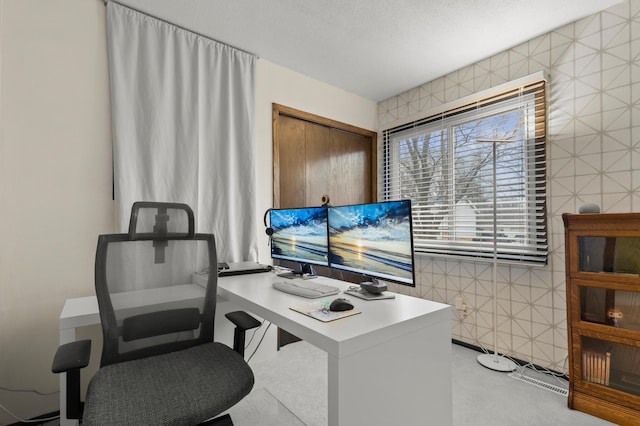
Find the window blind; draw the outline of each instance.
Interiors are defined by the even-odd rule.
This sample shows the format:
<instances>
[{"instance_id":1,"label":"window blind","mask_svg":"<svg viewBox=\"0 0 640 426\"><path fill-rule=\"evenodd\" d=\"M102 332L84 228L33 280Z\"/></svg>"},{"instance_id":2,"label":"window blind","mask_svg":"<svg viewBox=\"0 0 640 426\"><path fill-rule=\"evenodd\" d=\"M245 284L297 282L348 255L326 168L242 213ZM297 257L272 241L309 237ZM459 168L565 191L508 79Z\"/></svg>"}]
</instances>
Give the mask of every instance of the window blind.
<instances>
[{"instance_id":1,"label":"window blind","mask_svg":"<svg viewBox=\"0 0 640 426\"><path fill-rule=\"evenodd\" d=\"M415 251L433 255L452 255L491 259L496 258L503 262L546 263L548 253L546 207L546 83L543 78L503 89L499 92L448 108L442 108L438 113L383 131L383 164L382 195L385 200L411 198Z\"/></svg>"}]
</instances>

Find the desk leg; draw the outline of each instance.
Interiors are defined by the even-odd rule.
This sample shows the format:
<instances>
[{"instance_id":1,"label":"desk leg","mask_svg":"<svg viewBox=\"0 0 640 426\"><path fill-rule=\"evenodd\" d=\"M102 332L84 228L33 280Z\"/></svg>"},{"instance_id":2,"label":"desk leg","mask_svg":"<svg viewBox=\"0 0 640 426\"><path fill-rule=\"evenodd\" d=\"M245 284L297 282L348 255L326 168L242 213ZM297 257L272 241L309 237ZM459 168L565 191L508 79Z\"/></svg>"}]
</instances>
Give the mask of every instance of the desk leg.
<instances>
[{"instance_id":1,"label":"desk leg","mask_svg":"<svg viewBox=\"0 0 640 426\"><path fill-rule=\"evenodd\" d=\"M375 425L452 425L452 387L450 322L442 322L402 336L398 336L389 341L349 356L339 358L330 354L328 361L328 426Z\"/></svg>"},{"instance_id":2,"label":"desk leg","mask_svg":"<svg viewBox=\"0 0 640 426\"><path fill-rule=\"evenodd\" d=\"M66 373L59 374L60 386L60 426L78 426L78 420L70 420L66 418ZM76 340L76 331L74 327L70 329L60 329L60 345L72 342Z\"/></svg>"}]
</instances>

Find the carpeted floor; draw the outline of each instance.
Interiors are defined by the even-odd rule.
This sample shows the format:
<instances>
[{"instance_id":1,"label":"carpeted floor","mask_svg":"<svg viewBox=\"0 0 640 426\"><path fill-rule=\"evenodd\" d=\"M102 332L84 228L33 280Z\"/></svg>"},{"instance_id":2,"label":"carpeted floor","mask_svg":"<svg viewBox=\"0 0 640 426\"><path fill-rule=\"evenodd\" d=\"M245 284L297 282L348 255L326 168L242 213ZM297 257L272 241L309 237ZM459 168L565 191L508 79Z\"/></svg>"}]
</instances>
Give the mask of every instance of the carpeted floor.
<instances>
[{"instance_id":1,"label":"carpeted floor","mask_svg":"<svg viewBox=\"0 0 640 426\"><path fill-rule=\"evenodd\" d=\"M476 359L479 352L452 344L453 408L454 426L472 425L476 426L489 425L568 425L595 426L612 424L598 418L566 408L566 396L512 377L507 373L495 372L481 366ZM247 398L244 409L241 405L238 410L272 411L278 406L283 416L283 425L325 426L327 422L327 355L305 341L284 346L273 359L251 364L256 378L255 390L260 397L254 402ZM567 385L551 377L527 369L526 376L550 384L550 388L562 391ZM236 426L245 426L237 415L234 419ZM256 404L266 404L263 408L256 408Z\"/></svg>"}]
</instances>

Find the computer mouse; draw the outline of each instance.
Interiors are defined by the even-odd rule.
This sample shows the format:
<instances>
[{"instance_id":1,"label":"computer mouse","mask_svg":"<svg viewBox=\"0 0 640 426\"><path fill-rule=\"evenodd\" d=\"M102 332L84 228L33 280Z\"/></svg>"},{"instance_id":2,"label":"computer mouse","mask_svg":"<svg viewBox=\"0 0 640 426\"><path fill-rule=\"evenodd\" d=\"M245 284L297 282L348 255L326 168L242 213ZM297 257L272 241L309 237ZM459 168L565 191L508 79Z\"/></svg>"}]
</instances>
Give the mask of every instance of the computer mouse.
<instances>
[{"instance_id":1,"label":"computer mouse","mask_svg":"<svg viewBox=\"0 0 640 426\"><path fill-rule=\"evenodd\" d=\"M342 298L338 298L334 300L330 303L329 310L331 311L345 311L353 309L354 307L349 300Z\"/></svg>"}]
</instances>

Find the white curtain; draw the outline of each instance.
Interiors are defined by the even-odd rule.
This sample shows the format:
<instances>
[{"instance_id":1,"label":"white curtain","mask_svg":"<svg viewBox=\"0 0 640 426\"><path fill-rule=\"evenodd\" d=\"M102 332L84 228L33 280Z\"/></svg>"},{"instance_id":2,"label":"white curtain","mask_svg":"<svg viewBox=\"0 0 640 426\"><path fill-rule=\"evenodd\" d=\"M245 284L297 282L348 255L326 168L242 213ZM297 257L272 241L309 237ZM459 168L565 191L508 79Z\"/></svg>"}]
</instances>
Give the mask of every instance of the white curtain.
<instances>
[{"instance_id":1,"label":"white curtain","mask_svg":"<svg viewBox=\"0 0 640 426\"><path fill-rule=\"evenodd\" d=\"M256 260L257 256L254 149L254 81L255 57L246 53L109 1L108 6L108 48L114 143L114 187L119 223L122 233L127 231L131 206L136 201L182 202L191 206L196 216L196 232L215 233L220 261Z\"/></svg>"}]
</instances>

